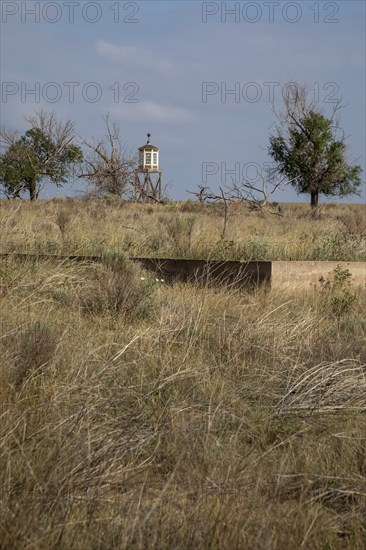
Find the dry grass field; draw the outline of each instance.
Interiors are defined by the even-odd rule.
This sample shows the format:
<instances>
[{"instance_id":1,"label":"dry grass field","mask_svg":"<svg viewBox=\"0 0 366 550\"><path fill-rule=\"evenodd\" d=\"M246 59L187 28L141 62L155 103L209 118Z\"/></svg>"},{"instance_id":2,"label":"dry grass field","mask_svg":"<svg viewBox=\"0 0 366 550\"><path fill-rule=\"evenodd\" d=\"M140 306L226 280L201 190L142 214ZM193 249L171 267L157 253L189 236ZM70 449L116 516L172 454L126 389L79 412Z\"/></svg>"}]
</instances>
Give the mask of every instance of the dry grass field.
<instances>
[{"instance_id":1,"label":"dry grass field","mask_svg":"<svg viewBox=\"0 0 366 550\"><path fill-rule=\"evenodd\" d=\"M133 204L117 200L86 200L58 199L39 203L0 201L1 251L27 251L56 253L61 251L80 254L95 254L120 251L132 256L259 260L321 260L366 261L366 205L324 205L317 216L313 216L307 204L284 204L284 217L258 214L239 204L229 205L226 227L224 232L224 212L221 204L209 204L194 202L174 203L163 206L159 205Z\"/></svg>"},{"instance_id":2,"label":"dry grass field","mask_svg":"<svg viewBox=\"0 0 366 550\"><path fill-rule=\"evenodd\" d=\"M346 271L339 271L330 285L304 292L210 288L205 286L161 283L127 260L111 258L103 264L6 259L0 262L0 487L0 548L33 550L178 549L366 549L366 298L364 289L351 287ZM119 252L132 256L250 259L365 261L366 230L365 207L327 205L316 218L305 205L284 205L284 217L263 216L231 204L224 236L221 206L190 203L161 206L64 199L38 203L2 201L0 205L1 251L100 253Z\"/></svg>"}]
</instances>

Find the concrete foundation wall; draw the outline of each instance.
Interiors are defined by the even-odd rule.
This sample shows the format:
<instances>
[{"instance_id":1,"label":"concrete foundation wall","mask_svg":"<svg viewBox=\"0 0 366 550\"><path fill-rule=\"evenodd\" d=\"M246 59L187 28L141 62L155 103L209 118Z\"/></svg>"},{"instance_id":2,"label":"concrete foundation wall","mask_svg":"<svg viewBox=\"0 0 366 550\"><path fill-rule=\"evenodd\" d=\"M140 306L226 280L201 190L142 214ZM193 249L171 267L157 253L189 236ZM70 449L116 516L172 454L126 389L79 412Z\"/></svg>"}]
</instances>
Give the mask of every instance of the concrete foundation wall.
<instances>
[{"instance_id":1,"label":"concrete foundation wall","mask_svg":"<svg viewBox=\"0 0 366 550\"><path fill-rule=\"evenodd\" d=\"M332 279L334 270L339 264L343 269L347 269L352 275L351 283L357 286L362 286L366 289L366 263L361 262L321 261L273 261L272 266L271 287L285 289L308 289L314 287L321 287L319 280L322 276L325 279Z\"/></svg>"},{"instance_id":2,"label":"concrete foundation wall","mask_svg":"<svg viewBox=\"0 0 366 550\"><path fill-rule=\"evenodd\" d=\"M251 261L247 262L233 261L207 260L164 259L156 258L129 258L135 262L140 263L146 269L155 273L160 278L167 282L179 281L228 286L232 285L241 287L256 286L266 284L275 289L304 290L315 288L321 288L320 278L333 280L334 270L338 265L350 272L352 276L351 281L353 285L362 287L366 291L366 262L318 261ZM62 260L104 262L103 256L67 256L12 254L0 254L0 259L6 261L11 258L23 261L31 259L35 261L53 260Z\"/></svg>"},{"instance_id":3,"label":"concrete foundation wall","mask_svg":"<svg viewBox=\"0 0 366 550\"><path fill-rule=\"evenodd\" d=\"M235 261L203 260L164 259L144 258L134 258L133 261L139 262L147 269L153 271L168 282L176 280L188 282L195 282L206 284L235 285L235 286L260 285L266 283L270 283L271 277L271 262L243 262Z\"/></svg>"}]
</instances>

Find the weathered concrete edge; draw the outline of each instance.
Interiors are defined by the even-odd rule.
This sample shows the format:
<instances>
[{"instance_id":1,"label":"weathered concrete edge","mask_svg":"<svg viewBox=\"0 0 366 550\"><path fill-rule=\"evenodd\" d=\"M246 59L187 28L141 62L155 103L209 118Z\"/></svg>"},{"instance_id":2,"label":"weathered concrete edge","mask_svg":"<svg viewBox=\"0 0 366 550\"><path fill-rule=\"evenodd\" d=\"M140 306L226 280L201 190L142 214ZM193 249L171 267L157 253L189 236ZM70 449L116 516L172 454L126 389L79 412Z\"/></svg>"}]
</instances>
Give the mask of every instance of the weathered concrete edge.
<instances>
[{"instance_id":1,"label":"weathered concrete edge","mask_svg":"<svg viewBox=\"0 0 366 550\"><path fill-rule=\"evenodd\" d=\"M366 287L366 262L328 261L273 261L272 265L271 288L306 289L322 286L319 278L329 279L333 278L335 268L340 265L342 269L346 269L352 274L351 283L356 286Z\"/></svg>"},{"instance_id":2,"label":"weathered concrete edge","mask_svg":"<svg viewBox=\"0 0 366 550\"><path fill-rule=\"evenodd\" d=\"M157 276L167 282L179 281L186 282L195 282L202 284L243 287L248 286L258 286L264 284L270 284L271 278L271 262L265 261L204 260L196 259L150 258L143 258L129 257L130 261L141 264L146 270L151 271ZM3 253L0 258L12 258L22 261L45 261L49 260L56 261L96 262L100 263L113 261L113 257L107 256L60 255L46 254Z\"/></svg>"},{"instance_id":3,"label":"weathered concrete edge","mask_svg":"<svg viewBox=\"0 0 366 550\"><path fill-rule=\"evenodd\" d=\"M273 288L277 288L295 290L312 288L321 286L319 278L332 279L335 268L339 265L344 269L348 269L352 276L352 284L366 288L366 262L328 261L255 261L211 260L197 260L165 258L130 258L130 261L140 263L143 267L168 281L178 280L185 282L193 281L202 282L216 282L222 285L230 286L231 285L240 286L268 284ZM108 261L108 257L96 256L37 254L2 253L0 258L12 257L21 260L43 260L97 262Z\"/></svg>"}]
</instances>

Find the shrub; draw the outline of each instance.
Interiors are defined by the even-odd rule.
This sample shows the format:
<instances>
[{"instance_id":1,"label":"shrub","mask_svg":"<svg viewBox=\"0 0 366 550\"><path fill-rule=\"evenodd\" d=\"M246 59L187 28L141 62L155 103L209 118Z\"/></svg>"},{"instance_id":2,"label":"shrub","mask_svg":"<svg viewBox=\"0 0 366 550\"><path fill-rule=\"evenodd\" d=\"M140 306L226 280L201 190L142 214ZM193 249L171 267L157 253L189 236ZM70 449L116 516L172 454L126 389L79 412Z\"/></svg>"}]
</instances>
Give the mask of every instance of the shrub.
<instances>
[{"instance_id":1,"label":"shrub","mask_svg":"<svg viewBox=\"0 0 366 550\"><path fill-rule=\"evenodd\" d=\"M19 277L19 271L16 265L10 261L5 261L0 264L0 296L5 296L16 283Z\"/></svg>"},{"instance_id":2,"label":"shrub","mask_svg":"<svg viewBox=\"0 0 366 550\"><path fill-rule=\"evenodd\" d=\"M173 217L169 219L165 219L164 223L166 227L167 235L171 241L173 246L173 251L171 251L179 256L186 256L191 250L193 232L196 220L196 216L192 215L191 216Z\"/></svg>"},{"instance_id":3,"label":"shrub","mask_svg":"<svg viewBox=\"0 0 366 550\"><path fill-rule=\"evenodd\" d=\"M80 304L83 310L89 313L96 314L106 314L114 315L121 314L131 317L143 317L150 311L150 300L152 285L146 284L141 270L138 266L123 259L114 261L111 259L107 265L94 267L91 278L79 296Z\"/></svg>"},{"instance_id":4,"label":"shrub","mask_svg":"<svg viewBox=\"0 0 366 550\"><path fill-rule=\"evenodd\" d=\"M61 208L58 212L57 214L55 223L59 228L62 235L62 238L64 238L67 230L70 224L72 218L70 210L65 208Z\"/></svg>"},{"instance_id":5,"label":"shrub","mask_svg":"<svg viewBox=\"0 0 366 550\"><path fill-rule=\"evenodd\" d=\"M56 332L51 327L44 323L36 322L9 334L7 338L6 347L12 350L12 362L13 366L10 377L11 382L15 388L21 387L23 383L32 376L41 374L45 366L49 364L55 354L57 343Z\"/></svg>"},{"instance_id":6,"label":"shrub","mask_svg":"<svg viewBox=\"0 0 366 550\"><path fill-rule=\"evenodd\" d=\"M319 278L323 288L326 292L324 302L326 306L338 319L343 315L351 310L357 296L351 287L351 280L352 276L348 269L342 269L342 265L338 265L334 270L332 279L326 279L323 277Z\"/></svg>"}]
</instances>

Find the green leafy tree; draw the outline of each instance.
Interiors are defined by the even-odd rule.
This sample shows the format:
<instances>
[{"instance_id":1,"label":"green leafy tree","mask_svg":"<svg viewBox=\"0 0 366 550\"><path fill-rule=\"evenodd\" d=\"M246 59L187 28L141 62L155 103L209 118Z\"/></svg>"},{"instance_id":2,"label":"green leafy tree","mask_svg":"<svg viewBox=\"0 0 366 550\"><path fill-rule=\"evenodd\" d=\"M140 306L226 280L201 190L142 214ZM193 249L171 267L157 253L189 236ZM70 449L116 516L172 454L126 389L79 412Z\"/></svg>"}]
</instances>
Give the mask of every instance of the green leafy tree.
<instances>
[{"instance_id":1,"label":"green leafy tree","mask_svg":"<svg viewBox=\"0 0 366 550\"><path fill-rule=\"evenodd\" d=\"M37 199L42 185L48 181L60 186L67 181L73 166L82 160L82 151L78 146L72 143L74 130L73 124L69 121L64 124L57 122L54 113L48 114L40 112L34 116L26 119L32 126L23 136L19 137L4 130L1 131L2 142L6 150L0 157L0 184L7 197L20 197L26 192L31 200Z\"/></svg>"},{"instance_id":2,"label":"green leafy tree","mask_svg":"<svg viewBox=\"0 0 366 550\"><path fill-rule=\"evenodd\" d=\"M316 104L308 101L308 93L307 89L296 84L288 85L284 112L277 114L279 122L275 134L270 136L269 154L273 158L277 171L282 175L287 177L299 193L310 194L312 208L317 208L320 195L342 197L347 195L358 194L361 183L360 175L362 171L361 166L349 164L346 157L346 145L344 135L335 116L341 106L339 101L334 107L332 116L328 118L318 110Z\"/></svg>"}]
</instances>

